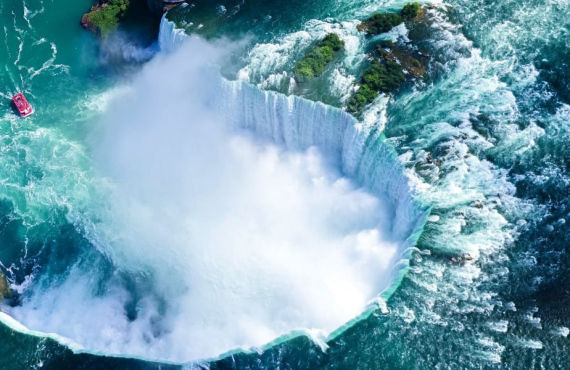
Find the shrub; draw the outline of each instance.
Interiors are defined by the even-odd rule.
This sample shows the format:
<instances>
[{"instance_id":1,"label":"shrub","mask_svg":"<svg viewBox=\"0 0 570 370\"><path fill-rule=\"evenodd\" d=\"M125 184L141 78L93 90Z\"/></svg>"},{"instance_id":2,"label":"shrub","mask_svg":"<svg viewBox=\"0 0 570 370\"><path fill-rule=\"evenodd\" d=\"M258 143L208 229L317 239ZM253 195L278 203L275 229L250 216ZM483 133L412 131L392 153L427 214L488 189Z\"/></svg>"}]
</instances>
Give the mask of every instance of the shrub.
<instances>
[{"instance_id":1,"label":"shrub","mask_svg":"<svg viewBox=\"0 0 570 370\"><path fill-rule=\"evenodd\" d=\"M297 81L302 82L307 81L315 77L315 73L308 61L303 60L299 62L298 62L294 69L294 74Z\"/></svg>"},{"instance_id":2,"label":"shrub","mask_svg":"<svg viewBox=\"0 0 570 370\"><path fill-rule=\"evenodd\" d=\"M384 64L376 63L372 64L362 77L362 82L367 85L372 89L384 92L390 92L398 88L405 80L405 76L400 65L398 63L391 61L386 61Z\"/></svg>"},{"instance_id":3,"label":"shrub","mask_svg":"<svg viewBox=\"0 0 570 370\"><path fill-rule=\"evenodd\" d=\"M344 41L343 41L339 38L337 34L331 33L330 33L325 36L325 38L319 43L323 46L328 46L332 48L335 52L339 51L344 48Z\"/></svg>"},{"instance_id":4,"label":"shrub","mask_svg":"<svg viewBox=\"0 0 570 370\"><path fill-rule=\"evenodd\" d=\"M397 89L405 80L405 76L400 65L392 61L387 61L383 63L374 62L366 71L362 77L361 82L361 86L357 92L348 100L348 111L355 113L360 112L364 107L372 102L378 96L379 92L388 93Z\"/></svg>"},{"instance_id":5,"label":"shrub","mask_svg":"<svg viewBox=\"0 0 570 370\"><path fill-rule=\"evenodd\" d=\"M375 14L367 20L361 23L358 27L359 31L364 31L371 35L376 35L382 33L388 32L394 27L402 23L403 21L401 16L395 13L388 13L384 14L378 13L380 14Z\"/></svg>"},{"instance_id":6,"label":"shrub","mask_svg":"<svg viewBox=\"0 0 570 370\"><path fill-rule=\"evenodd\" d=\"M358 91L352 96L348 102L348 111L354 113L359 112L367 105L375 100L379 93L380 92L372 90L369 86L365 85L361 85Z\"/></svg>"},{"instance_id":7,"label":"shrub","mask_svg":"<svg viewBox=\"0 0 570 370\"><path fill-rule=\"evenodd\" d=\"M421 8L421 4L418 2L414 2L410 3L407 3L403 8L401 12L401 16L406 20L410 20L416 18L420 12Z\"/></svg>"},{"instance_id":8,"label":"shrub","mask_svg":"<svg viewBox=\"0 0 570 370\"><path fill-rule=\"evenodd\" d=\"M334 59L335 53L343 49L344 43L337 35L332 33L327 35L324 39L319 42L309 51L305 55L303 59L296 64L293 70L295 78L298 82L305 82L322 74L328 64Z\"/></svg>"}]
</instances>

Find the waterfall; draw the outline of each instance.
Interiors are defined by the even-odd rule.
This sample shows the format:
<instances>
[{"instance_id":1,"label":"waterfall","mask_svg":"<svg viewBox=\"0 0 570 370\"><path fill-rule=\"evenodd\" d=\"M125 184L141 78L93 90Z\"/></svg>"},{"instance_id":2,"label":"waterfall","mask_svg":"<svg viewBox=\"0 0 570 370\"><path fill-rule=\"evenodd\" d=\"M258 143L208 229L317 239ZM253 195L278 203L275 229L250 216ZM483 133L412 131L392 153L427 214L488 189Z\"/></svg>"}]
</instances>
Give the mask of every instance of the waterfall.
<instances>
[{"instance_id":1,"label":"waterfall","mask_svg":"<svg viewBox=\"0 0 570 370\"><path fill-rule=\"evenodd\" d=\"M175 22L170 22L166 17L167 14L165 13L162 18L160 25L158 40L159 48L162 52L171 52L177 48L188 36L183 30L176 28Z\"/></svg>"},{"instance_id":2,"label":"waterfall","mask_svg":"<svg viewBox=\"0 0 570 370\"><path fill-rule=\"evenodd\" d=\"M393 235L396 240L405 240L416 233L422 226L425 212L413 199L402 167L397 160L394 151L374 126L365 126L345 111L319 102L310 101L293 95L288 96L272 91L265 91L245 82L222 80L220 97L228 115L227 120L237 127L253 131L256 135L270 140L291 150L303 150L313 146L318 147L325 154L335 157L345 175L357 179L360 184L389 201L395 217ZM409 247L416 241L412 239L405 243Z\"/></svg>"},{"instance_id":3,"label":"waterfall","mask_svg":"<svg viewBox=\"0 0 570 370\"><path fill-rule=\"evenodd\" d=\"M142 356L179 362L214 357L232 350L266 347L297 335L308 335L324 348L325 342L370 313L383 300L389 298L404 276L409 256L424 223L425 211L412 197L405 172L377 126L361 124L343 110L297 97L263 90L241 81L228 81L210 68L211 57L218 49L195 38L189 48L149 63L118 105L109 109L100 125L101 132L93 137L93 154L104 181L112 183L103 202L99 198L82 210L78 223L86 226L88 240L128 276L148 276L147 280L127 284L121 279L108 278L97 269L70 269L70 276L57 284L38 288L28 295L24 304L9 309L0 319L17 330L37 336L58 332L53 338L76 351L82 348L99 353ZM160 48L167 53L188 37L163 17L160 38ZM146 292L137 303L135 319L125 314L134 292ZM107 288L103 294L93 292L104 283ZM15 326L11 317L25 326Z\"/></svg>"},{"instance_id":4,"label":"waterfall","mask_svg":"<svg viewBox=\"0 0 570 370\"><path fill-rule=\"evenodd\" d=\"M229 117L225 118L236 127L249 129L257 135L293 150L300 150L315 146L328 155L336 156L344 174L355 179L362 185L377 194L382 195L390 201L394 210L394 224L392 232L395 239L405 241L405 248L414 245L424 223L426 212L413 198L406 177L393 149L383 138L382 132L373 125L367 125L357 121L353 116L340 109L292 95L288 96L277 92L263 90L246 82L222 80L220 86L220 103ZM160 26L159 43L160 49L168 53L177 49L189 36L164 15Z\"/></svg>"}]
</instances>

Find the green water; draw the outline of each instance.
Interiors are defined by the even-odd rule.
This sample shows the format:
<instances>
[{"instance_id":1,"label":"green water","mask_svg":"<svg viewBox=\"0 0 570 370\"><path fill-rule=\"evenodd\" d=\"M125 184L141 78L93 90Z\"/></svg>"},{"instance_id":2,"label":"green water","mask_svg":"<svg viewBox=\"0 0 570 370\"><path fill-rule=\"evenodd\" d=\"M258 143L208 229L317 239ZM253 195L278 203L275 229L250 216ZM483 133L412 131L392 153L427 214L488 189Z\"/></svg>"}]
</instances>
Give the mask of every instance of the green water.
<instances>
[{"instance_id":1,"label":"green water","mask_svg":"<svg viewBox=\"0 0 570 370\"><path fill-rule=\"evenodd\" d=\"M99 65L98 52L93 36L83 31L76 22L77 16L89 2L62 2L58 7L40 3L25 8L20 0L2 3L0 13L4 30L2 53L3 67L1 77L3 89L1 130L3 151L2 160L2 207L14 216L4 220L5 228L11 231L4 234L5 241L1 252L3 266L8 267L28 254L36 255L50 236L39 236L54 226L60 225L65 203L65 197L73 194L73 188L78 185L78 176L73 180L62 182L62 178L71 171L81 176L84 168L85 152L74 143L75 138L80 137L84 126L91 114L87 107L94 92L102 92L109 82ZM35 115L25 120L20 119L14 114L9 100L12 94L19 91L24 92L36 111ZM7 248L14 242L21 248ZM67 23L73 27L57 27Z\"/></svg>"}]
</instances>

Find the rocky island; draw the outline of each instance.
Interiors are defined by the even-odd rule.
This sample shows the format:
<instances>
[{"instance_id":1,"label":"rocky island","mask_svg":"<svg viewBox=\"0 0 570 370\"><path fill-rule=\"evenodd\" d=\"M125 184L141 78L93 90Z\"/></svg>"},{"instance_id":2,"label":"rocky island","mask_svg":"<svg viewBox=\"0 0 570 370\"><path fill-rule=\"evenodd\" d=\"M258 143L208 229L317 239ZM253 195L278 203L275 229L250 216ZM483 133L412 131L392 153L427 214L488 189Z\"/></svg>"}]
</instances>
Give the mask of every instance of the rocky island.
<instances>
[{"instance_id":1,"label":"rocky island","mask_svg":"<svg viewBox=\"0 0 570 370\"><path fill-rule=\"evenodd\" d=\"M96 0L95 4L91 7L89 11L83 15L80 22L83 27L97 34L102 37L106 37L117 28L119 24L125 17L129 9L136 3L143 3L150 12L159 15L163 12L171 9L185 2L184 0Z\"/></svg>"},{"instance_id":2,"label":"rocky island","mask_svg":"<svg viewBox=\"0 0 570 370\"><path fill-rule=\"evenodd\" d=\"M414 55L413 51L399 46L390 40L386 39L378 42L371 56L371 62L361 78L359 88L349 100L347 106L348 111L357 115L369 104L373 102L380 93L390 93L396 90L407 80L424 76L426 72L427 55ZM423 13L421 4L417 2L405 4L400 13L377 13L359 24L358 30L369 35L377 35L388 32L393 28L405 22L411 26Z\"/></svg>"},{"instance_id":3,"label":"rocky island","mask_svg":"<svg viewBox=\"0 0 570 370\"><path fill-rule=\"evenodd\" d=\"M96 4L92 6L90 10L81 17L81 24L83 27L96 33L103 37L107 36L110 33L117 27L119 22L126 12L130 4L130 0L98 0Z\"/></svg>"}]
</instances>

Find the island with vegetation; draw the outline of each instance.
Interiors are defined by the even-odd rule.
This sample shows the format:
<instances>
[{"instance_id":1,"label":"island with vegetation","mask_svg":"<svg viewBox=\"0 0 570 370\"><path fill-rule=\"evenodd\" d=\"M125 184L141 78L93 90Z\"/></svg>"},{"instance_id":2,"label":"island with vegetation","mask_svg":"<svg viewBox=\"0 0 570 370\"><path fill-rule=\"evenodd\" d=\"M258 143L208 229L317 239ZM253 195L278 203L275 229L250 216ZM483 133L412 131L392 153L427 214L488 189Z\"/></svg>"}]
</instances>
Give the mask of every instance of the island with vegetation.
<instances>
[{"instance_id":1,"label":"island with vegetation","mask_svg":"<svg viewBox=\"0 0 570 370\"><path fill-rule=\"evenodd\" d=\"M96 4L92 6L89 12L85 13L81 19L81 25L85 28L90 30L104 37L110 34L118 26L119 22L125 15L130 5L130 0L99 0Z\"/></svg>"},{"instance_id":2,"label":"island with vegetation","mask_svg":"<svg viewBox=\"0 0 570 370\"><path fill-rule=\"evenodd\" d=\"M410 21L416 19L421 13L421 4L417 2L413 2L405 5L399 14L397 13L378 13L373 15L369 18L358 25L358 31L365 32L370 35L376 35L390 31L393 28L406 21Z\"/></svg>"},{"instance_id":3,"label":"island with vegetation","mask_svg":"<svg viewBox=\"0 0 570 370\"><path fill-rule=\"evenodd\" d=\"M356 115L360 114L364 108L375 100L381 92L387 94L397 91L403 83L410 79L424 77L426 70L427 56L411 49L399 46L390 40L381 40L376 45L372 55L370 64L361 77L358 89L347 102L347 110ZM422 14L421 4L414 2L405 5L399 14L395 13L379 13L362 22L358 27L361 32L365 32L369 35L375 35L387 32L401 23L416 21Z\"/></svg>"},{"instance_id":4,"label":"island with vegetation","mask_svg":"<svg viewBox=\"0 0 570 370\"><path fill-rule=\"evenodd\" d=\"M364 107L376 99L380 92L388 93L397 89L406 79L401 66L397 63L393 61L388 61L382 62L375 60L366 71L362 77L360 87L348 102L348 111L355 113L360 112Z\"/></svg>"},{"instance_id":5,"label":"island with vegetation","mask_svg":"<svg viewBox=\"0 0 570 370\"><path fill-rule=\"evenodd\" d=\"M306 82L321 75L324 71L326 67L344 47L344 42L335 33L329 33L305 54L304 58L296 64L293 70L294 75L297 82Z\"/></svg>"}]
</instances>

